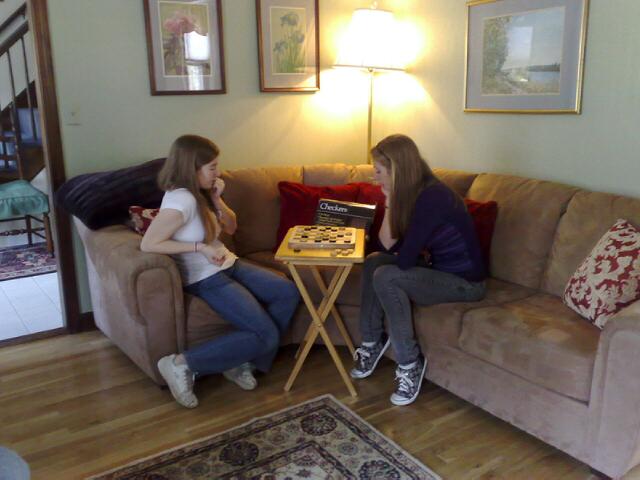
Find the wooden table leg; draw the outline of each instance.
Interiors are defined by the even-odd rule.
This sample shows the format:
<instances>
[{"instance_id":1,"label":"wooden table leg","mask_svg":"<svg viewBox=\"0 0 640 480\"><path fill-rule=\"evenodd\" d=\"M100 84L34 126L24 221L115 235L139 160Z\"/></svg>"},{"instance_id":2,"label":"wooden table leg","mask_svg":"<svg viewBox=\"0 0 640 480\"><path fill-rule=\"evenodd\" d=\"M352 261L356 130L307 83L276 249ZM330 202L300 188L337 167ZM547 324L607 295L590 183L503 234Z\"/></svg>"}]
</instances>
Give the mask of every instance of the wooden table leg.
<instances>
[{"instance_id":1,"label":"wooden table leg","mask_svg":"<svg viewBox=\"0 0 640 480\"><path fill-rule=\"evenodd\" d=\"M348 389L352 396L357 396L355 389L343 366L339 356L337 353L323 324L331 309L340 291L344 284L352 266L348 264L340 273L339 277L332 290L328 292L330 297L324 303L324 307L321 312L316 310L305 286L301 278L294 265L289 264L289 269L295 282L312 317L313 321L307 333L308 340L295 364L292 372L284 387L285 391L289 391L297 376L305 360L316 337L320 333Z\"/></svg>"},{"instance_id":2,"label":"wooden table leg","mask_svg":"<svg viewBox=\"0 0 640 480\"><path fill-rule=\"evenodd\" d=\"M338 280L343 271L344 267L338 266L335 271L331 280L330 283L329 289L325 288L324 290L321 290L323 297L316 311L321 312L326 304L330 294L329 292L333 291ZM309 340L311 329L308 329L303 340L300 344L298 348L294 357L297 359L300 353L306 344ZM312 266L312 272L317 270L315 266ZM335 307L331 310L335 309Z\"/></svg>"},{"instance_id":3,"label":"wooden table leg","mask_svg":"<svg viewBox=\"0 0 640 480\"><path fill-rule=\"evenodd\" d=\"M355 349L349 334L339 313L334 303L331 309L331 312L333 316L337 326L352 356L356 355L355 354ZM312 266L311 269L314 277L318 286L322 293L326 296L331 290L331 285L328 290L324 283L324 281L319 271L316 266Z\"/></svg>"},{"instance_id":4,"label":"wooden table leg","mask_svg":"<svg viewBox=\"0 0 640 480\"><path fill-rule=\"evenodd\" d=\"M312 321L305 335L305 343L301 350L299 347L296 363L285 385L284 390L289 391L299 372L318 334L317 325L318 314L317 314L314 306L309 296L306 288L294 265L288 263L288 267L306 306L312 317Z\"/></svg>"},{"instance_id":5,"label":"wooden table leg","mask_svg":"<svg viewBox=\"0 0 640 480\"><path fill-rule=\"evenodd\" d=\"M338 354L328 334L324 328L323 328L318 331L322 337L329 352L330 353L339 372L351 395L351 396L355 397L358 395L354 387L350 377L346 371Z\"/></svg>"}]
</instances>

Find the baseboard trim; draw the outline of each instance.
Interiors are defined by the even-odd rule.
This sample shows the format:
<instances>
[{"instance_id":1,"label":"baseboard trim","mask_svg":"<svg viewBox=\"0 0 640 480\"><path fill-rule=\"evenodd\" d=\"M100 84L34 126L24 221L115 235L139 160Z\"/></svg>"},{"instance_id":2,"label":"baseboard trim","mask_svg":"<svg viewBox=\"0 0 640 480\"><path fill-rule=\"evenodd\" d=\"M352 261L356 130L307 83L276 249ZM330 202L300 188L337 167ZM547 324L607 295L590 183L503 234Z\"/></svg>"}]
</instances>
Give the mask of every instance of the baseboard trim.
<instances>
[{"instance_id":1,"label":"baseboard trim","mask_svg":"<svg viewBox=\"0 0 640 480\"><path fill-rule=\"evenodd\" d=\"M50 330L8 339L0 340L0 348L15 345L26 343L34 341L48 338L69 333L66 327L62 327L56 329Z\"/></svg>"}]
</instances>

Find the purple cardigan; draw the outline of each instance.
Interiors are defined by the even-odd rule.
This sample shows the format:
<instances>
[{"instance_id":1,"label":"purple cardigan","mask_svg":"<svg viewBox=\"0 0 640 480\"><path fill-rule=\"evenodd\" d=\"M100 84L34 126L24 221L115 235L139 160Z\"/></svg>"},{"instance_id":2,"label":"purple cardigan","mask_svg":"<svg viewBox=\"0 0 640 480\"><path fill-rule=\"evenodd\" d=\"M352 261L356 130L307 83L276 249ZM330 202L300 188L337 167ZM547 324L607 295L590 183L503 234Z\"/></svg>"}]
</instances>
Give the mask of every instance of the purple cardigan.
<instances>
[{"instance_id":1,"label":"purple cardigan","mask_svg":"<svg viewBox=\"0 0 640 480\"><path fill-rule=\"evenodd\" d=\"M461 197L440 181L426 187L417 198L411 217L409 226L403 238L387 250L380 245L382 251L398 254L397 266L403 270L419 265L426 249L431 254L429 267L441 271L455 274L469 281L477 282L486 279L486 272L481 251L472 220Z\"/></svg>"}]
</instances>

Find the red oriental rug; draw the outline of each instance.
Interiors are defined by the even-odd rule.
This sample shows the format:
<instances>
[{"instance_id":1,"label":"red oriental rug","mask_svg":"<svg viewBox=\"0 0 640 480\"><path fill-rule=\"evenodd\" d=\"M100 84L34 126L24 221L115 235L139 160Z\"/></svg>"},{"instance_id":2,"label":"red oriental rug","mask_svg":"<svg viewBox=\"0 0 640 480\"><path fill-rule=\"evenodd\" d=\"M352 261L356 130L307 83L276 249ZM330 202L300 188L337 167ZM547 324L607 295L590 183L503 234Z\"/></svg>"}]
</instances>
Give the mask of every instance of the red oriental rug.
<instances>
[{"instance_id":1,"label":"red oriental rug","mask_svg":"<svg viewBox=\"0 0 640 480\"><path fill-rule=\"evenodd\" d=\"M44 274L56 271L56 258L47 253L45 244L37 244L32 246L24 245L2 248L0 248L0 281Z\"/></svg>"}]
</instances>

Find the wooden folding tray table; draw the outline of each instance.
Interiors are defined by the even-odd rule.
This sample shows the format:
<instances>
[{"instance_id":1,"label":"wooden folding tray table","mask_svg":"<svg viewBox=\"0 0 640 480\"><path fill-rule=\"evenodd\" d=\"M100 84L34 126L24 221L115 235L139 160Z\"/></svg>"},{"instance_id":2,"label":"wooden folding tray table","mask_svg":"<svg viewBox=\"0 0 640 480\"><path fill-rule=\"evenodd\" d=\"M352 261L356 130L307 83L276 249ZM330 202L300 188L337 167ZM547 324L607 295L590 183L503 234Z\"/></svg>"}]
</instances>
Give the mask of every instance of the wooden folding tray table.
<instances>
[{"instance_id":1,"label":"wooden folding tray table","mask_svg":"<svg viewBox=\"0 0 640 480\"><path fill-rule=\"evenodd\" d=\"M311 316L312 321L296 354L297 361L284 387L285 392L290 390L311 348L319 334L322 338L343 380L352 396L358 395L325 328L324 323L331 312L336 324L352 355L354 354L354 346L341 318L334 304L354 264L364 262L365 233L363 229L356 229L356 238L354 250L350 254L338 253L332 249L307 249L293 250L288 245L293 228L288 231L276 253L275 258L287 265ZM321 302L316 308L299 273L298 268L305 266L309 268L323 296ZM317 266L330 266L337 267L327 288Z\"/></svg>"}]
</instances>

